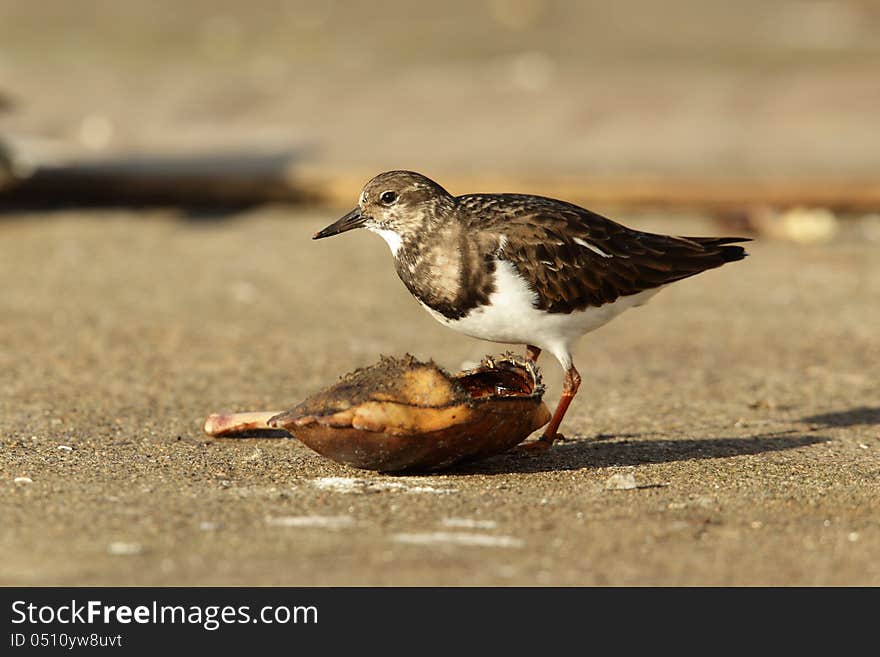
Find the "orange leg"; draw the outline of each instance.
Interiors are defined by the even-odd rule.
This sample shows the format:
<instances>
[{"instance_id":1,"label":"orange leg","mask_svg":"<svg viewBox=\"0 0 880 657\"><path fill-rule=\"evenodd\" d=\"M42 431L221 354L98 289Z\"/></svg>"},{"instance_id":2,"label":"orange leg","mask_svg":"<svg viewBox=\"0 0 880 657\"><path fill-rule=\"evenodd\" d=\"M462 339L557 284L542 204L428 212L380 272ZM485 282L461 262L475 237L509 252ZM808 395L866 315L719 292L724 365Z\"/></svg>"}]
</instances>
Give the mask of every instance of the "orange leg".
<instances>
[{"instance_id":1,"label":"orange leg","mask_svg":"<svg viewBox=\"0 0 880 657\"><path fill-rule=\"evenodd\" d=\"M562 436L558 431L564 416L571 402L578 390L581 382L581 378L574 365L571 365L565 375L562 395L555 411L549 423L546 427L543 434L537 441L523 445L522 447L529 450L538 449L545 449L551 446L555 439L562 438Z\"/></svg>"},{"instance_id":2,"label":"orange leg","mask_svg":"<svg viewBox=\"0 0 880 657\"><path fill-rule=\"evenodd\" d=\"M548 447L556 438L560 437L558 430L565 414L571 402L578 390L581 382L581 378L573 363L567 371L564 379L564 383L562 395L555 411L540 440L548 443Z\"/></svg>"},{"instance_id":3,"label":"orange leg","mask_svg":"<svg viewBox=\"0 0 880 657\"><path fill-rule=\"evenodd\" d=\"M527 345L527 351L526 358L533 362L537 361L541 353L541 349L532 345Z\"/></svg>"}]
</instances>

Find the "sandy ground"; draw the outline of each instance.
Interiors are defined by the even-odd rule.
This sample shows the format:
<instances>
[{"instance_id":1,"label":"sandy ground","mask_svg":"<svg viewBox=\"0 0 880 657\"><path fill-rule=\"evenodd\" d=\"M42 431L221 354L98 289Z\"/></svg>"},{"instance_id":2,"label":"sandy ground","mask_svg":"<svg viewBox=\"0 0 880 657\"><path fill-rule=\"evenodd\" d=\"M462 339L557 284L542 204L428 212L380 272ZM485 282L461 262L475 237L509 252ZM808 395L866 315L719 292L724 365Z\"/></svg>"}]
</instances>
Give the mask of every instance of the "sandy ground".
<instances>
[{"instance_id":1,"label":"sandy ground","mask_svg":"<svg viewBox=\"0 0 880 657\"><path fill-rule=\"evenodd\" d=\"M394 274L386 247L374 235L354 234L314 244L308 236L334 216L268 207L222 221L183 219L174 213L68 212L42 217L4 216L0 228L0 585L307 585L880 584L880 400L878 394L880 262L877 245L849 234L823 247L799 247L776 242L754 243L748 260L679 284L585 339L575 354L585 382L563 428L570 439L539 455L504 455L442 475L397 477L356 471L325 460L293 440L207 440L199 428L206 413L223 409L284 408L382 353L432 356L452 370L500 348L459 336L435 323L409 296ZM717 226L690 218L625 219L656 230L714 233ZM562 379L555 362L545 362L549 403L555 403ZM629 474L638 488L608 489Z\"/></svg>"}]
</instances>

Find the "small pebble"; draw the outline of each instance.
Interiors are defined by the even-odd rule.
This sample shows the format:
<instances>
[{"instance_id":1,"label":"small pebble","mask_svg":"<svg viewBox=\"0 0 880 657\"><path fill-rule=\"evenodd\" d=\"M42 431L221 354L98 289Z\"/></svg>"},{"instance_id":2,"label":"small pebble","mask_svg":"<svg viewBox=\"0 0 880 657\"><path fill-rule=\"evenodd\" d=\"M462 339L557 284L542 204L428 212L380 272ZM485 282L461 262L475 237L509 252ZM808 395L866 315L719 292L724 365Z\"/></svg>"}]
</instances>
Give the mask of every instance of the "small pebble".
<instances>
[{"instance_id":1,"label":"small pebble","mask_svg":"<svg viewBox=\"0 0 880 657\"><path fill-rule=\"evenodd\" d=\"M19 485L28 485L33 483L33 481L30 477L20 476L22 477L17 477L13 479L14 484Z\"/></svg>"},{"instance_id":2,"label":"small pebble","mask_svg":"<svg viewBox=\"0 0 880 657\"><path fill-rule=\"evenodd\" d=\"M637 489L638 485L634 476L632 473L615 473L606 480L605 486L606 490L628 490Z\"/></svg>"},{"instance_id":3,"label":"small pebble","mask_svg":"<svg viewBox=\"0 0 880 657\"><path fill-rule=\"evenodd\" d=\"M56 448L61 451L70 452L72 451L72 447L65 445L60 445Z\"/></svg>"},{"instance_id":4,"label":"small pebble","mask_svg":"<svg viewBox=\"0 0 880 657\"><path fill-rule=\"evenodd\" d=\"M855 542L859 540L859 533L857 532L850 532L847 537L850 542Z\"/></svg>"},{"instance_id":5,"label":"small pebble","mask_svg":"<svg viewBox=\"0 0 880 657\"><path fill-rule=\"evenodd\" d=\"M245 462L253 462L260 459L262 455L262 450L256 446L251 454L241 459Z\"/></svg>"}]
</instances>

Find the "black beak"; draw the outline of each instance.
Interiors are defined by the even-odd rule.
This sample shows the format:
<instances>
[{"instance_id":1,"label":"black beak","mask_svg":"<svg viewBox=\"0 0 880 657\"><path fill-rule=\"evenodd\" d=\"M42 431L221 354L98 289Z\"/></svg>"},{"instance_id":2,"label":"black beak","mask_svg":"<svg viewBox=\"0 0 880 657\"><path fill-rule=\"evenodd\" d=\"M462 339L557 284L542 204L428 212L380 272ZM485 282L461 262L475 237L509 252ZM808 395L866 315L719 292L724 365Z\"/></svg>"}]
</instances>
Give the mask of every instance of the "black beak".
<instances>
[{"instance_id":1,"label":"black beak","mask_svg":"<svg viewBox=\"0 0 880 657\"><path fill-rule=\"evenodd\" d=\"M356 208L332 224L328 226L314 235L312 239L319 239L332 236L363 226L365 222L365 218L361 214L359 208Z\"/></svg>"}]
</instances>

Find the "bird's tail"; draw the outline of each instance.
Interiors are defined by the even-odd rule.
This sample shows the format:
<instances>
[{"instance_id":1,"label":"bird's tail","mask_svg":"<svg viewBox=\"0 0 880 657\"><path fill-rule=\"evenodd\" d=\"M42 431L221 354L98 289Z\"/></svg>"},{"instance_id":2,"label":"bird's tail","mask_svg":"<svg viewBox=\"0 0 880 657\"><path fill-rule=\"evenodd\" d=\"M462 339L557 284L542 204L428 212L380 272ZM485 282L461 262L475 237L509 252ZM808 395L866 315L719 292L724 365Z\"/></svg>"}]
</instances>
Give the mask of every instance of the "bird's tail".
<instances>
[{"instance_id":1,"label":"bird's tail","mask_svg":"<svg viewBox=\"0 0 880 657\"><path fill-rule=\"evenodd\" d=\"M748 254L746 250L740 246L730 246L732 244L751 241L751 238L735 237L689 237L685 239L695 242L708 249L717 251L722 257L724 262L730 262L744 259Z\"/></svg>"}]
</instances>

